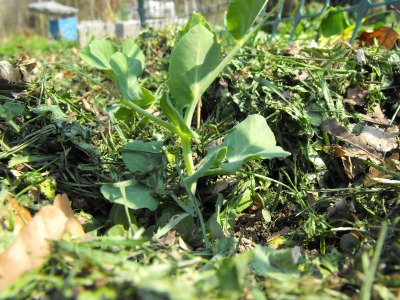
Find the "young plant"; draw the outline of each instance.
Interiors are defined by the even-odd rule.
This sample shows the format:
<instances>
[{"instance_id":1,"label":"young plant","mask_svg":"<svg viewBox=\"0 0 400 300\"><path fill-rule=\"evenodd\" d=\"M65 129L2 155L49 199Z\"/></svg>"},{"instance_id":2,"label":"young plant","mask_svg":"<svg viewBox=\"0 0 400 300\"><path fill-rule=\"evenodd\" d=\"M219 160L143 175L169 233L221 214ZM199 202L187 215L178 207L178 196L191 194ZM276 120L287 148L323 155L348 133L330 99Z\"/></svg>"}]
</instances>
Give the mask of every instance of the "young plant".
<instances>
[{"instance_id":1,"label":"young plant","mask_svg":"<svg viewBox=\"0 0 400 300\"><path fill-rule=\"evenodd\" d=\"M246 42L281 4L283 0L255 27L251 28L256 19L266 4L268 0L235 0L230 2L225 18L226 26L236 44L224 59L220 62L220 48L215 33L200 14L193 13L185 28L179 32L172 52L167 83L169 91L163 93L159 100L160 107L169 122L163 120L145 110L155 99L149 91L139 86L138 79L142 73L144 65L144 57L140 49L130 40L125 41L119 51L111 42L103 40L94 40L82 51L81 58L93 66L104 70L119 90L119 95L109 91L119 98L121 104L141 114L161 126L176 134L180 137L185 170L180 184L188 188L190 194L195 194L198 179L203 176L221 174L235 174L245 162L252 160L288 156L289 154L276 145L274 135L261 115L250 115L231 132L220 146L212 148L196 168L193 163L191 141L199 142L198 134L190 128L197 103L202 95ZM157 208L158 202L147 187L131 181L110 186L103 186L102 191L106 198L113 202L124 204L133 209L146 207L152 210ZM146 160L147 164L142 170L159 163L162 152L162 143L157 142L145 143L134 141L126 144L125 149L131 153L122 157L132 173ZM181 201L180 205L190 214L200 216L199 211L196 212Z\"/></svg>"}]
</instances>

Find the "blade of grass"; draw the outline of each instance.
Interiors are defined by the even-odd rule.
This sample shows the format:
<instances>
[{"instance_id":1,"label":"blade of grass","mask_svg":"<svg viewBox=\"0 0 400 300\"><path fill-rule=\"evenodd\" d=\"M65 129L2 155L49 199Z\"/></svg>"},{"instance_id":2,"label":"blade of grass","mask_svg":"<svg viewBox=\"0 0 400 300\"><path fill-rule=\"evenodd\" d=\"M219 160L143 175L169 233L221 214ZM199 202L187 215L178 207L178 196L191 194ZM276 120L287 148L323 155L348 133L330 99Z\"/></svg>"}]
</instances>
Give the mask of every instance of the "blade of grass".
<instances>
[{"instance_id":1,"label":"blade of grass","mask_svg":"<svg viewBox=\"0 0 400 300\"><path fill-rule=\"evenodd\" d=\"M161 229L157 232L155 238L158 239L160 238L168 232L174 227L182 220L191 214L188 213L185 213L176 218L172 221L168 223Z\"/></svg>"},{"instance_id":2,"label":"blade of grass","mask_svg":"<svg viewBox=\"0 0 400 300\"><path fill-rule=\"evenodd\" d=\"M383 221L381 225L381 229L376 246L372 261L368 269L364 274L365 278L364 282L362 285L360 294L358 299L363 300L367 300L372 299L372 289L374 280L378 265L380 256L381 256L383 245L386 237L388 226L387 222Z\"/></svg>"},{"instance_id":3,"label":"blade of grass","mask_svg":"<svg viewBox=\"0 0 400 300\"><path fill-rule=\"evenodd\" d=\"M400 174L394 173L396 172L391 171L386 168L375 164L367 160L363 160L364 163L371 167L375 168L375 169L393 177L397 179L400 179Z\"/></svg>"}]
</instances>

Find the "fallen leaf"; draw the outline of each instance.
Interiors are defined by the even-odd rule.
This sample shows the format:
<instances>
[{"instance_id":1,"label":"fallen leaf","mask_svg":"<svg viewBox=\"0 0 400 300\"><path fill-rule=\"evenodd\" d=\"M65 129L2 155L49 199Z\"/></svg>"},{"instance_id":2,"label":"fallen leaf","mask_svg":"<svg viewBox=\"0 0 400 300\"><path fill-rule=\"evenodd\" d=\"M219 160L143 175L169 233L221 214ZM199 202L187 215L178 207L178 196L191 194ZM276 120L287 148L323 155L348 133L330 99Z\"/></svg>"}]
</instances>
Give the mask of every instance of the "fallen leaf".
<instances>
[{"instance_id":1,"label":"fallen leaf","mask_svg":"<svg viewBox=\"0 0 400 300\"><path fill-rule=\"evenodd\" d=\"M374 39L376 38L378 42L378 44L390 50L394 49L395 45L399 42L398 36L398 33L391 27L385 26L383 26L378 29L374 31L371 33L364 31L362 31L357 39L364 43L365 46L368 47L374 45Z\"/></svg>"},{"instance_id":2,"label":"fallen leaf","mask_svg":"<svg viewBox=\"0 0 400 300\"><path fill-rule=\"evenodd\" d=\"M326 214L325 219L334 219L349 220L352 218L352 214L355 210L355 206L353 202L351 197L348 197L340 201L335 202L333 206L329 207Z\"/></svg>"},{"instance_id":3,"label":"fallen leaf","mask_svg":"<svg viewBox=\"0 0 400 300\"><path fill-rule=\"evenodd\" d=\"M351 105L357 105L361 106L364 105L364 101L363 100L366 96L368 93L368 88L364 87L357 86L355 89L348 89L347 94L347 98L345 99L344 100L345 103L349 103Z\"/></svg>"},{"instance_id":4,"label":"fallen leaf","mask_svg":"<svg viewBox=\"0 0 400 300\"><path fill-rule=\"evenodd\" d=\"M373 117L377 119L382 123L387 124L389 124L385 116L382 112L381 107L380 109L380 104L377 104L379 105L375 106L373 111L372 116Z\"/></svg>"},{"instance_id":5,"label":"fallen leaf","mask_svg":"<svg viewBox=\"0 0 400 300\"><path fill-rule=\"evenodd\" d=\"M30 214L29 210L22 206L13 198L9 195L6 195L6 202L10 205L3 205L3 210L0 214L0 220L2 220L4 225L6 223L8 228L11 228L11 224L7 224L8 223L8 219L5 214L11 215L13 216L14 228L14 234L18 234L21 230L32 218L31 214ZM9 209L10 207L11 211Z\"/></svg>"},{"instance_id":6,"label":"fallen leaf","mask_svg":"<svg viewBox=\"0 0 400 300\"><path fill-rule=\"evenodd\" d=\"M343 127L334 119L330 119L323 122L323 129L335 137L349 144L342 147L337 145L324 148L328 151L335 147L334 153L341 153L334 156L341 157L347 176L352 179L359 174L363 172L365 165L362 161L368 159L377 164L383 163L380 152L387 152L397 147L398 146L397 137L400 131L389 132L370 126L362 126L362 133L358 136L353 134Z\"/></svg>"},{"instance_id":7,"label":"fallen leaf","mask_svg":"<svg viewBox=\"0 0 400 300\"><path fill-rule=\"evenodd\" d=\"M267 239L267 243L276 239L282 236L286 236L289 233L290 229L289 227L284 227L283 229L273 234L269 237Z\"/></svg>"},{"instance_id":8,"label":"fallen leaf","mask_svg":"<svg viewBox=\"0 0 400 300\"><path fill-rule=\"evenodd\" d=\"M223 191L224 191L236 184L237 184L238 181L232 176L223 176L225 177L218 178L216 183L211 193L213 194L211 195L217 195Z\"/></svg>"},{"instance_id":9,"label":"fallen leaf","mask_svg":"<svg viewBox=\"0 0 400 300\"><path fill-rule=\"evenodd\" d=\"M351 179L353 179L358 175L364 172L365 164L362 160L357 157L352 157L345 156L341 157L345 172L347 176Z\"/></svg>"},{"instance_id":10,"label":"fallen leaf","mask_svg":"<svg viewBox=\"0 0 400 300\"><path fill-rule=\"evenodd\" d=\"M300 75L300 71L296 69L294 72L295 76L300 80L303 81L309 77L309 75L307 71L302 71Z\"/></svg>"},{"instance_id":11,"label":"fallen leaf","mask_svg":"<svg viewBox=\"0 0 400 300\"><path fill-rule=\"evenodd\" d=\"M298 55L301 51L302 49L297 46L295 43L293 46L289 45L289 47L285 47L284 54L290 56L294 56Z\"/></svg>"},{"instance_id":12,"label":"fallen leaf","mask_svg":"<svg viewBox=\"0 0 400 300\"><path fill-rule=\"evenodd\" d=\"M68 70L64 72L64 76L72 76L75 74L71 71L73 70Z\"/></svg>"},{"instance_id":13,"label":"fallen leaf","mask_svg":"<svg viewBox=\"0 0 400 300\"><path fill-rule=\"evenodd\" d=\"M397 138L398 132L387 132L381 129L370 126L363 126L362 132L359 136L360 139L364 139L363 144L373 147L376 151L383 152L387 152L397 147L398 145Z\"/></svg>"},{"instance_id":14,"label":"fallen leaf","mask_svg":"<svg viewBox=\"0 0 400 300\"><path fill-rule=\"evenodd\" d=\"M364 121L379 125L379 127L384 128L395 127L395 125L390 124L388 120L386 118L384 114L383 114L379 104L374 108L374 109L372 113L368 113L367 115L362 114L358 114L358 116L364 120ZM394 133L396 130L397 129L394 129Z\"/></svg>"},{"instance_id":15,"label":"fallen leaf","mask_svg":"<svg viewBox=\"0 0 400 300\"><path fill-rule=\"evenodd\" d=\"M169 231L164 237L159 239L155 239L156 241L165 245L172 245L176 240L176 231Z\"/></svg>"},{"instance_id":16,"label":"fallen leaf","mask_svg":"<svg viewBox=\"0 0 400 300\"><path fill-rule=\"evenodd\" d=\"M28 196L32 198L34 202L34 203L38 203L40 200L40 192L38 188L36 187L31 187L28 192Z\"/></svg>"},{"instance_id":17,"label":"fallen leaf","mask_svg":"<svg viewBox=\"0 0 400 300\"><path fill-rule=\"evenodd\" d=\"M63 194L56 197L54 201L54 205L49 205L41 208L39 212L22 228L18 236L12 245L0 254L0 292L9 286L20 277L24 274L42 265L51 251L51 245L49 241L53 241L61 239L66 232L74 236L83 237L85 233L73 214L67 195Z\"/></svg>"},{"instance_id":18,"label":"fallen leaf","mask_svg":"<svg viewBox=\"0 0 400 300\"><path fill-rule=\"evenodd\" d=\"M15 68L7 61L0 61L0 88L2 89L11 88L16 86L21 85L22 80L20 72Z\"/></svg>"},{"instance_id":19,"label":"fallen leaf","mask_svg":"<svg viewBox=\"0 0 400 300\"><path fill-rule=\"evenodd\" d=\"M220 146L222 143L223 142L221 138L217 138L219 139L214 140L205 146L205 149L209 150L213 147L216 146Z\"/></svg>"},{"instance_id":20,"label":"fallen leaf","mask_svg":"<svg viewBox=\"0 0 400 300\"><path fill-rule=\"evenodd\" d=\"M285 91L282 95L287 99L291 100L295 100L295 99L291 94L290 90L286 90L288 91Z\"/></svg>"},{"instance_id":21,"label":"fallen leaf","mask_svg":"<svg viewBox=\"0 0 400 300\"><path fill-rule=\"evenodd\" d=\"M307 199L310 205L310 206L315 204L317 202L314 194L312 193L307 192Z\"/></svg>"},{"instance_id":22,"label":"fallen leaf","mask_svg":"<svg viewBox=\"0 0 400 300\"><path fill-rule=\"evenodd\" d=\"M178 240L178 242L179 246L182 250L190 252L191 251L192 251L190 247L190 245L189 247L179 235Z\"/></svg>"},{"instance_id":23,"label":"fallen leaf","mask_svg":"<svg viewBox=\"0 0 400 300\"><path fill-rule=\"evenodd\" d=\"M71 50L73 54L77 57L81 56L80 55L80 52L77 48L73 47L72 46Z\"/></svg>"},{"instance_id":24,"label":"fallen leaf","mask_svg":"<svg viewBox=\"0 0 400 300\"><path fill-rule=\"evenodd\" d=\"M337 120L333 119L330 119L323 121L322 126L324 130L333 136L349 144L354 147L358 148L357 153L358 151L357 158L361 153L365 155L374 162L378 163L382 162L381 154L377 153L375 149L371 146L370 141L365 140L365 137L357 136L348 131L345 127L341 126Z\"/></svg>"},{"instance_id":25,"label":"fallen leaf","mask_svg":"<svg viewBox=\"0 0 400 300\"><path fill-rule=\"evenodd\" d=\"M20 66L24 67L29 74L37 65L36 61L30 58L30 57L23 53L19 53L19 54L14 60L17 65Z\"/></svg>"}]
</instances>

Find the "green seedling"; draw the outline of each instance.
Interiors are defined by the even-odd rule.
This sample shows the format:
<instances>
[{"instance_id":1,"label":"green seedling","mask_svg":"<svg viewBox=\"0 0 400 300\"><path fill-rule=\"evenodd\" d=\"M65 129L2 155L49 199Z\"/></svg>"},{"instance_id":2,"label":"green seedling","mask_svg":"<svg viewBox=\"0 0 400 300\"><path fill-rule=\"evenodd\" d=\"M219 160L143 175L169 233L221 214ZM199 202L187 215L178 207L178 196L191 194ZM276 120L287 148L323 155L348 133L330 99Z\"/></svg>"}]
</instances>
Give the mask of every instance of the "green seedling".
<instances>
[{"instance_id":1,"label":"green seedling","mask_svg":"<svg viewBox=\"0 0 400 300\"><path fill-rule=\"evenodd\" d=\"M160 107L168 122L144 110L155 102L155 98L150 92L139 85L138 79L142 74L145 62L143 53L131 39L125 41L119 49L107 40L94 40L82 51L81 56L85 62L105 72L118 89L119 94L106 89L119 99L120 104L133 110L179 136L185 169L182 176L181 185L188 188L189 195L195 195L198 178L203 176L221 174L234 174L249 160L279 157L285 157L291 154L276 145L275 137L262 116L252 115L248 117L226 136L222 145L212 148L195 168L192 156L192 141L200 143L198 134L192 130L191 125L196 106L202 95L246 42L261 26L276 9L281 5L282 1L256 26L252 27L268 0L235 0L230 2L225 18L225 24L236 44L224 59L220 61L221 46L218 44L216 34L200 14L193 13L185 28L179 32L172 52L167 83L169 90L158 99ZM143 164L143 156L149 157L153 168L156 161L160 161L161 145L146 143L141 143L143 147L135 147L139 142L135 141L126 144L123 159L128 166L138 166ZM126 199L119 190L120 186L104 186L102 190L110 201L124 198L120 203L134 209L146 207L153 210L157 208L157 204L139 203L137 199L148 192L144 186L126 186ZM192 215L199 217L200 212L197 208ZM136 195L132 200L128 194Z\"/></svg>"}]
</instances>

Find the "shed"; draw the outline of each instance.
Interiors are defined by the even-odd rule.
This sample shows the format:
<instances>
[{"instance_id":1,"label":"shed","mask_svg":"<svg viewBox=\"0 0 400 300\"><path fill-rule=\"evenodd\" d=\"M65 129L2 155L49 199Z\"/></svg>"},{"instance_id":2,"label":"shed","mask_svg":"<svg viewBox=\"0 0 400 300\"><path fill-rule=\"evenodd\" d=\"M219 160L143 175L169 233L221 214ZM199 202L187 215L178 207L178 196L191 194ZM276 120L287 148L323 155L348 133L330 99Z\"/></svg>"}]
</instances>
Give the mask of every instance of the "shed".
<instances>
[{"instance_id":1,"label":"shed","mask_svg":"<svg viewBox=\"0 0 400 300\"><path fill-rule=\"evenodd\" d=\"M61 4L54 1L42 1L28 4L27 8L32 11L42 13L48 15L50 32L56 40L61 40L74 41L78 40L77 31L77 24L78 22L76 14L80 11L76 8L72 7Z\"/></svg>"}]
</instances>

